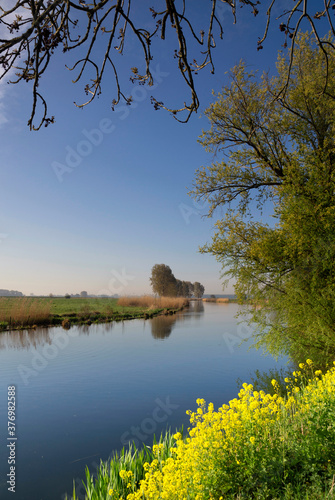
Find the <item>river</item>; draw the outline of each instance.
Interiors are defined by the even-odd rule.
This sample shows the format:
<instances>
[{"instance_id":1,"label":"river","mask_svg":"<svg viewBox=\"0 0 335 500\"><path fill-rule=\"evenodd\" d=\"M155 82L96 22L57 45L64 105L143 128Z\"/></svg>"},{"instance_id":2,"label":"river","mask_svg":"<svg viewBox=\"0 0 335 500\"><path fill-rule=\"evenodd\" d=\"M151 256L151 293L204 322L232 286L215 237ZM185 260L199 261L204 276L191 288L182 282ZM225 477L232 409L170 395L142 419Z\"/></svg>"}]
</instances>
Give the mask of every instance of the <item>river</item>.
<instances>
[{"instance_id":1,"label":"river","mask_svg":"<svg viewBox=\"0 0 335 500\"><path fill-rule=\"evenodd\" d=\"M201 397L218 407L237 396L239 386L236 379L249 382L257 369L261 371L277 368L287 367L287 358L274 359L254 349L248 350L251 341L246 341L239 348L240 341L251 336L252 330L244 324L238 325L235 317L239 306L235 304L218 304L194 302L188 310L172 316L162 316L147 320L136 320L120 323L73 327L69 330L54 328L0 333L0 421L1 437L0 460L0 499L14 498L8 484L10 441L7 430L7 391L9 386L15 386L16 411L15 448L15 500L60 500L71 494L74 480L79 498L85 498L81 483L84 478L86 465L93 471L101 459L106 460L114 450L119 450L131 440L151 444L154 433L158 435L168 427L174 430L182 425L188 427L187 409L196 409L196 398Z\"/></svg>"}]
</instances>

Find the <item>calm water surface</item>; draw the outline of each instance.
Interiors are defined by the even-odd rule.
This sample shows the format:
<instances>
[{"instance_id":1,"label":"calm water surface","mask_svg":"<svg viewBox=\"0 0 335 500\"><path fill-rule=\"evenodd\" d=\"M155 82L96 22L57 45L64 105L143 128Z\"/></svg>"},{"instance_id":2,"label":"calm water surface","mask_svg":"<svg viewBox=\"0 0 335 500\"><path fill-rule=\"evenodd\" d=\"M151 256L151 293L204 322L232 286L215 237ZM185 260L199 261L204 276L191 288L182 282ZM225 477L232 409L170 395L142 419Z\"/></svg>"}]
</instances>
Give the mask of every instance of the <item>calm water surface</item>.
<instances>
[{"instance_id":1,"label":"calm water surface","mask_svg":"<svg viewBox=\"0 0 335 500\"><path fill-rule=\"evenodd\" d=\"M20 500L62 500L66 492L70 495L75 479L78 497L84 499L84 491L81 486L86 464L93 470L101 459L106 460L115 449L119 449L130 440L151 444L153 436L170 427L174 430L182 425L188 426L187 410L196 408L196 398L201 397L218 407L237 396L237 378L249 382L256 369L263 371L273 368L286 367L287 359L276 360L255 350L248 351L248 342L239 347L240 340L251 334L246 326L238 325L235 316L239 306L232 304L210 304L194 303L190 309L177 315L160 317L145 321L136 320L123 323L74 327L68 331L56 328L0 334L0 427L1 431L0 464L0 498ZM8 493L7 476L9 470L7 440L7 389L8 385L16 385L17 426L16 461L16 494Z\"/></svg>"}]
</instances>

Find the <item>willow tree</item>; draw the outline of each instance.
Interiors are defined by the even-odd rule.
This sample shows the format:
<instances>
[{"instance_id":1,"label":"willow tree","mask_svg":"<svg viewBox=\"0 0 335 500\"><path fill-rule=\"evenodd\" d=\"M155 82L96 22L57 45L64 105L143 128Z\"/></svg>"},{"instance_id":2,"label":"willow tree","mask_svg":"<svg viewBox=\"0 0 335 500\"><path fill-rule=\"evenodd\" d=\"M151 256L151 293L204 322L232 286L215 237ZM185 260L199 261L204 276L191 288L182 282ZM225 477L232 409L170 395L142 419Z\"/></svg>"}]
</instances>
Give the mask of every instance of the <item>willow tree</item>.
<instances>
[{"instance_id":1,"label":"willow tree","mask_svg":"<svg viewBox=\"0 0 335 500\"><path fill-rule=\"evenodd\" d=\"M154 293L160 296L167 296L171 297L176 296L176 283L177 281L170 267L164 264L155 264L152 269L151 273L150 282L152 289Z\"/></svg>"},{"instance_id":2,"label":"willow tree","mask_svg":"<svg viewBox=\"0 0 335 500\"><path fill-rule=\"evenodd\" d=\"M224 87L206 113L212 127L201 136L200 141L205 148L217 156L212 164L197 171L193 194L196 199L206 199L210 204L209 217L219 208L226 210L224 217L216 222L216 232L211 243L204 246L201 251L213 254L223 266L223 277L236 279L236 291L240 299L247 299L256 306L248 310L249 321L258 325L257 344L265 344L271 352L284 352L299 346L335 351L335 82L334 78L335 58L331 51L325 52L332 43L330 36L326 39L322 50L315 44L314 37L308 34L299 34L293 58L278 57L277 74L273 78L248 71L243 61L231 71L230 84ZM327 65L328 77L324 70Z\"/></svg>"},{"instance_id":3,"label":"willow tree","mask_svg":"<svg viewBox=\"0 0 335 500\"><path fill-rule=\"evenodd\" d=\"M152 97L153 104L156 109L163 108L168 110L180 121L186 121L199 107L199 100L194 76L207 66L213 74L215 68L213 54L218 39L223 38L223 22L227 18L226 11L231 11L231 19L236 23L239 17L239 7L248 7L252 18L262 11L266 21L264 30L254 42L258 50L262 49L269 32L270 21L275 21L283 35L284 46L294 47L297 34L302 23L306 21L313 31L321 48L324 44L317 33L327 25L335 35L333 20L334 1L287 0L283 5L282 0L261 3L257 0L212 0L205 2L195 2L191 0L153 0L149 8L142 2L134 0L1 0L0 5L0 78L10 75L10 83L29 82L32 89L32 109L28 124L31 129L37 130L54 122L54 116L49 116L47 101L41 89L41 82L57 52L72 53L74 62L68 69L74 71L74 82L84 81L85 101L75 104L80 107L86 106L102 92L104 75L109 74L107 88L111 89L110 80L114 78L115 84L111 99L113 108L122 98L129 105L133 99L124 93L124 82L130 79L151 86L155 83L155 72L152 66L160 58L155 55L158 38L164 40L169 38L173 46L171 52L188 91L188 96L180 96L181 105L174 103L168 105ZM120 75L116 54L126 54L128 38L137 43L142 53L142 60L139 67L137 60L128 73ZM199 3L202 18L199 24ZM41 105L41 113L36 112Z\"/></svg>"}]
</instances>

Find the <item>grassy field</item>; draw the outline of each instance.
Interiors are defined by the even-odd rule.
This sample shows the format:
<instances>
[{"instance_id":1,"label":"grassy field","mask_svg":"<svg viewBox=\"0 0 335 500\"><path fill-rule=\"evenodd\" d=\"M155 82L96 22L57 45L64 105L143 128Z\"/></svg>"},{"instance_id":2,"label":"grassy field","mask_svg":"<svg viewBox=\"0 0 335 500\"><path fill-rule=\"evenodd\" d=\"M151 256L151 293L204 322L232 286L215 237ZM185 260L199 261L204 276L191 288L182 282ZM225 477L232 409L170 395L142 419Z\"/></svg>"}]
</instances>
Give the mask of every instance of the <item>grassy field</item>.
<instances>
[{"instance_id":1,"label":"grassy field","mask_svg":"<svg viewBox=\"0 0 335 500\"><path fill-rule=\"evenodd\" d=\"M188 303L183 299L177 302L173 299L165 298L158 299L145 297L135 298L129 298L125 297L121 299L107 298L83 298L43 297L39 298L25 297L0 297L0 331L28 327L63 324L67 328L73 323L84 323L89 324L93 322L119 321L138 318L149 318L159 314L170 314L183 308Z\"/></svg>"},{"instance_id":2,"label":"grassy field","mask_svg":"<svg viewBox=\"0 0 335 500\"><path fill-rule=\"evenodd\" d=\"M108 312L112 309L114 311L125 311L129 312L130 309L135 309L130 307L126 308L117 305L118 299L110 298L74 298L68 299L61 297L51 298L52 302L51 310L52 314L58 314L63 316L69 314L79 314L87 310L94 311L98 312L102 314Z\"/></svg>"}]
</instances>

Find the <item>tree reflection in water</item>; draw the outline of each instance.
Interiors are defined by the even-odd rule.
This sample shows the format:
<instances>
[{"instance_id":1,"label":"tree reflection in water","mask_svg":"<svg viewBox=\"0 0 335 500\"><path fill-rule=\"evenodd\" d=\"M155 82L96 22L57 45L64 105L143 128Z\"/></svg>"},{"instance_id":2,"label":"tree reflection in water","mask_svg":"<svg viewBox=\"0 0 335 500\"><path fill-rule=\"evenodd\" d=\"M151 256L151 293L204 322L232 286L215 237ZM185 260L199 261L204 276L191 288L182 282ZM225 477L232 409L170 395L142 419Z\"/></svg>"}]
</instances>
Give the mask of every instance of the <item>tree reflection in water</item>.
<instances>
[{"instance_id":1,"label":"tree reflection in water","mask_svg":"<svg viewBox=\"0 0 335 500\"><path fill-rule=\"evenodd\" d=\"M189 308L185 309L183 312L172 315L162 315L154 317L150 320L151 324L151 331L153 338L158 339L164 339L168 337L171 333L176 323L182 321L184 322L193 318L199 318L204 312L204 306L202 301L191 301Z\"/></svg>"},{"instance_id":2,"label":"tree reflection in water","mask_svg":"<svg viewBox=\"0 0 335 500\"><path fill-rule=\"evenodd\" d=\"M168 316L163 315L152 318L151 323L151 333L154 339L163 339L167 337L171 334L173 327L177 321L177 319L174 315Z\"/></svg>"}]
</instances>

